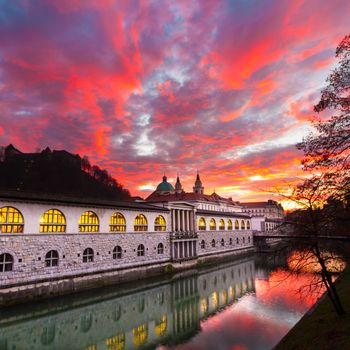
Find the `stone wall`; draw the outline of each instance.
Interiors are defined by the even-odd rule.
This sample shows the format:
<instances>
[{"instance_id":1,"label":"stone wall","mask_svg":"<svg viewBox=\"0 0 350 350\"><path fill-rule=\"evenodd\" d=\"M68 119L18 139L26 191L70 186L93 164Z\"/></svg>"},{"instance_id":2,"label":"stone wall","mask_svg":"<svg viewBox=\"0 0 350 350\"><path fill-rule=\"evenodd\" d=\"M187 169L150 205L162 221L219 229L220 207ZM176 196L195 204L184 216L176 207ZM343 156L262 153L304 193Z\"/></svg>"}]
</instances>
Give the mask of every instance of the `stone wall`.
<instances>
[{"instance_id":1,"label":"stone wall","mask_svg":"<svg viewBox=\"0 0 350 350\"><path fill-rule=\"evenodd\" d=\"M163 232L151 233L93 233L60 234L56 233L46 234L13 234L0 236L0 253L10 253L14 259L13 270L1 273L0 287L37 281L53 278L64 278L83 274L100 273L110 270L164 262L170 261L170 245L169 234ZM58 266L46 267L45 260L46 253L51 250L56 250L60 256ZM92 248L94 252L94 258L92 262L83 263L83 252L84 248ZM118 245L122 248L122 259L113 259L113 248ZM141 243L145 246L145 256L137 256L137 248ZM158 254L157 247L159 243L163 244L164 250L162 254Z\"/></svg>"}]
</instances>

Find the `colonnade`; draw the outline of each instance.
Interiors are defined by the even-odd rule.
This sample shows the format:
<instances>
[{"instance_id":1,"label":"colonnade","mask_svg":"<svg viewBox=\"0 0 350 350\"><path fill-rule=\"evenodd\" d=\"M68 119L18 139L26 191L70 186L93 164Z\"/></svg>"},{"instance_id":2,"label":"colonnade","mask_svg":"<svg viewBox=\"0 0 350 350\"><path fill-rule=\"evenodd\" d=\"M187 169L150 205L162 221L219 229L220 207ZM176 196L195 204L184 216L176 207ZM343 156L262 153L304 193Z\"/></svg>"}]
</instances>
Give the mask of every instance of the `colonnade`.
<instances>
[{"instance_id":1,"label":"colonnade","mask_svg":"<svg viewBox=\"0 0 350 350\"><path fill-rule=\"evenodd\" d=\"M195 231L194 213L193 210L175 209L171 209L172 227L172 231L174 232L185 231Z\"/></svg>"},{"instance_id":2,"label":"colonnade","mask_svg":"<svg viewBox=\"0 0 350 350\"><path fill-rule=\"evenodd\" d=\"M172 256L174 260L181 259L195 257L197 256L197 252L196 249L197 245L197 241L195 240L180 240L178 241L174 241L172 244Z\"/></svg>"}]
</instances>

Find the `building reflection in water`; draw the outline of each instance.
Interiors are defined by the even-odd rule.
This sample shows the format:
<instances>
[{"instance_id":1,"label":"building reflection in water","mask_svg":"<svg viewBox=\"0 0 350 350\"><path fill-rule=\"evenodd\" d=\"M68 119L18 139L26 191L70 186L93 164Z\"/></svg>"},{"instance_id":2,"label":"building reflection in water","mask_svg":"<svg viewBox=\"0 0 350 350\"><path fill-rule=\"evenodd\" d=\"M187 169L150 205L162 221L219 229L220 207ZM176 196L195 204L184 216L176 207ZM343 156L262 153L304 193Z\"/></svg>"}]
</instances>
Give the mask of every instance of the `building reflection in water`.
<instances>
[{"instance_id":1,"label":"building reflection in water","mask_svg":"<svg viewBox=\"0 0 350 350\"><path fill-rule=\"evenodd\" d=\"M109 289L107 295L97 291L86 296L82 296L79 300L66 298L67 302L57 305L57 299L52 301L46 310L42 310L40 305L33 306L30 313L21 311L21 307L13 308L13 312L8 311L8 316L0 320L0 350L31 349L51 349L118 350L144 348L154 348L161 344L172 346L191 338L200 331L201 321L217 313L222 309L233 303L244 294L254 291L254 284L255 272L253 259L246 259L211 268L206 268L190 276L181 278L175 278L169 283L151 281L148 288L135 292L126 292L121 296L116 297ZM119 296L123 291L123 286L118 291Z\"/></svg>"}]
</instances>

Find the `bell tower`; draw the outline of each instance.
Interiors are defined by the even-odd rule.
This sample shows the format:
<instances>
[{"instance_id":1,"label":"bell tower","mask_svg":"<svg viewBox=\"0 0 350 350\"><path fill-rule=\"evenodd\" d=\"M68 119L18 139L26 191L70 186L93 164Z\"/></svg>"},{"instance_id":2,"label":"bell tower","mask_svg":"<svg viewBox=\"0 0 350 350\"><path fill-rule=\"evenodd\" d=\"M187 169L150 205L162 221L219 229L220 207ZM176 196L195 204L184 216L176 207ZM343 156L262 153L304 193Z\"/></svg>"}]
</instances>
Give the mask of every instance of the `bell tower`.
<instances>
[{"instance_id":1,"label":"bell tower","mask_svg":"<svg viewBox=\"0 0 350 350\"><path fill-rule=\"evenodd\" d=\"M197 175L195 183L195 186L193 188L193 192L199 194L203 194L204 190L204 188L200 179L199 173L197 170Z\"/></svg>"}]
</instances>

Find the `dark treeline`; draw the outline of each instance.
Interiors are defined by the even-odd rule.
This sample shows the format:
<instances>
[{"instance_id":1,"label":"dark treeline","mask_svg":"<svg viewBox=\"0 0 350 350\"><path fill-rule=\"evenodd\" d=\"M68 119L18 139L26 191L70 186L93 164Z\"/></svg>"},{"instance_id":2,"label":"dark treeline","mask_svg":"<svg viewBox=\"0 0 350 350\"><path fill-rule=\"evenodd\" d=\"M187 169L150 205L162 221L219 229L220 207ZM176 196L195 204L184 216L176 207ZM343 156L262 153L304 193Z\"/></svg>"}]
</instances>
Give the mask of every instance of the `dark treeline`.
<instances>
[{"instance_id":1,"label":"dark treeline","mask_svg":"<svg viewBox=\"0 0 350 350\"><path fill-rule=\"evenodd\" d=\"M82 158L78 155L74 155L64 150L56 151L52 151L48 148L40 152L32 153L23 153L17 149L12 144L1 149L0 156L0 189L30 192L35 192L53 194L58 194L66 196L84 198L96 198L106 200L130 200L131 198L129 191L125 189L105 170L100 169L97 165L91 165L86 155Z\"/></svg>"}]
</instances>

